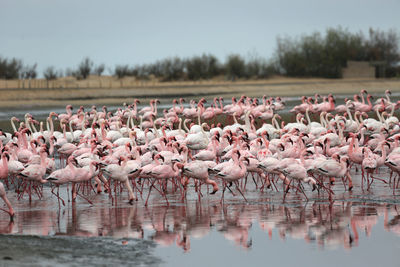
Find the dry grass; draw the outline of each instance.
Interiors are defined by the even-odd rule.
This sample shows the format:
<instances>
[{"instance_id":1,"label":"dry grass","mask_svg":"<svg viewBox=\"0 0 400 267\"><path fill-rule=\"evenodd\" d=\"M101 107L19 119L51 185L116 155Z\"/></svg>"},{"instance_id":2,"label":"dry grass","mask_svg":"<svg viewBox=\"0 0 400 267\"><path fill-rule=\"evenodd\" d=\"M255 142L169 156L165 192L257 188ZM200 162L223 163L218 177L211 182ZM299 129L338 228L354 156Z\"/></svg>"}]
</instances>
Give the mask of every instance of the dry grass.
<instances>
[{"instance_id":1,"label":"dry grass","mask_svg":"<svg viewBox=\"0 0 400 267\"><path fill-rule=\"evenodd\" d=\"M100 77L91 77L87 80L79 81L68 77L57 80L48 85L52 88L47 88L45 80L31 80L31 89L27 88L27 80L23 86L23 81L8 81L0 80L0 108L8 108L26 106L57 106L69 104L78 105L103 104L119 104L132 102L135 97L143 100L156 97L163 98L189 97L194 98L220 96L229 97L244 94L252 97L266 95L279 96L312 95L317 92L321 94L336 93L354 93L364 89L372 93L379 93L389 89L395 92L400 92L400 79L302 79L278 77L266 80L229 82L224 80L193 82L178 82L162 83L154 81L139 82L131 78L126 78L121 81L111 77L104 76ZM35 84L42 88L33 88Z\"/></svg>"}]
</instances>

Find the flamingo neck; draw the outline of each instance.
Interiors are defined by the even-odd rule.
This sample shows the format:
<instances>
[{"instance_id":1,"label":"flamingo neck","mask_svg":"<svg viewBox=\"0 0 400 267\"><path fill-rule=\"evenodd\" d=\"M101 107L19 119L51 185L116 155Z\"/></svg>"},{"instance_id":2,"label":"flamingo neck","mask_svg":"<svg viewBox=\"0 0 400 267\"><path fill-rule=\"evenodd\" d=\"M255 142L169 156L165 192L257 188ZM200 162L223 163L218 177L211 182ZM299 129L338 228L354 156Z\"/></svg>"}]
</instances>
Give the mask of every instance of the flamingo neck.
<instances>
[{"instance_id":1,"label":"flamingo neck","mask_svg":"<svg viewBox=\"0 0 400 267\"><path fill-rule=\"evenodd\" d=\"M3 153L1 158L2 160L3 166L3 170L6 170L8 173L8 165L7 160L6 153Z\"/></svg>"},{"instance_id":2,"label":"flamingo neck","mask_svg":"<svg viewBox=\"0 0 400 267\"><path fill-rule=\"evenodd\" d=\"M355 135L352 135L351 141L349 146L349 150L348 151L349 155L351 155L357 147L358 143L359 142L355 142ZM355 145L356 147L353 146Z\"/></svg>"},{"instance_id":3,"label":"flamingo neck","mask_svg":"<svg viewBox=\"0 0 400 267\"><path fill-rule=\"evenodd\" d=\"M339 123L339 130L338 128L339 133L339 137L340 143L343 143L343 139L344 137L343 133L344 129L344 126L341 126Z\"/></svg>"},{"instance_id":4,"label":"flamingo neck","mask_svg":"<svg viewBox=\"0 0 400 267\"><path fill-rule=\"evenodd\" d=\"M16 126L15 126L14 122L14 118L15 117L11 118L11 123L14 133L17 132Z\"/></svg>"},{"instance_id":5,"label":"flamingo neck","mask_svg":"<svg viewBox=\"0 0 400 267\"><path fill-rule=\"evenodd\" d=\"M365 104L364 94L362 91L360 94L361 98L362 102L361 100L362 104Z\"/></svg>"},{"instance_id":6,"label":"flamingo neck","mask_svg":"<svg viewBox=\"0 0 400 267\"><path fill-rule=\"evenodd\" d=\"M352 122L354 122L351 112L349 108L349 105L346 104L346 108L348 116L349 116L349 120Z\"/></svg>"},{"instance_id":7,"label":"flamingo neck","mask_svg":"<svg viewBox=\"0 0 400 267\"><path fill-rule=\"evenodd\" d=\"M157 129L155 124L151 116L150 119L151 125L152 125L155 132L156 137L159 138L160 138L160 135L158 129Z\"/></svg>"},{"instance_id":8,"label":"flamingo neck","mask_svg":"<svg viewBox=\"0 0 400 267\"><path fill-rule=\"evenodd\" d=\"M71 134L72 140L74 136L73 132L72 121L69 121L69 129Z\"/></svg>"},{"instance_id":9,"label":"flamingo neck","mask_svg":"<svg viewBox=\"0 0 400 267\"><path fill-rule=\"evenodd\" d=\"M62 125L63 131L63 135L65 139L67 139L66 132L66 125L64 124Z\"/></svg>"},{"instance_id":10,"label":"flamingo neck","mask_svg":"<svg viewBox=\"0 0 400 267\"><path fill-rule=\"evenodd\" d=\"M202 109L200 104L198 107L198 113L197 111L198 115L197 113L198 117L198 125L201 125L201 119Z\"/></svg>"},{"instance_id":11,"label":"flamingo neck","mask_svg":"<svg viewBox=\"0 0 400 267\"><path fill-rule=\"evenodd\" d=\"M238 124L236 117L236 113L235 112L232 116L234 121L234 124Z\"/></svg>"},{"instance_id":12,"label":"flamingo neck","mask_svg":"<svg viewBox=\"0 0 400 267\"><path fill-rule=\"evenodd\" d=\"M247 130L247 131L251 131L251 127L250 122L249 115L251 111L249 111L245 113L245 126Z\"/></svg>"},{"instance_id":13,"label":"flamingo neck","mask_svg":"<svg viewBox=\"0 0 400 267\"><path fill-rule=\"evenodd\" d=\"M180 170L178 166L180 164L178 162L173 165L174 177L175 177L179 176Z\"/></svg>"},{"instance_id":14,"label":"flamingo neck","mask_svg":"<svg viewBox=\"0 0 400 267\"><path fill-rule=\"evenodd\" d=\"M335 105L333 97L331 97L329 98L330 110L334 110L335 109Z\"/></svg>"},{"instance_id":15,"label":"flamingo neck","mask_svg":"<svg viewBox=\"0 0 400 267\"><path fill-rule=\"evenodd\" d=\"M40 165L43 167L46 167L46 161L45 161L47 157L46 156L45 152L41 151L40 153L41 163Z\"/></svg>"},{"instance_id":16,"label":"flamingo neck","mask_svg":"<svg viewBox=\"0 0 400 267\"><path fill-rule=\"evenodd\" d=\"M25 124L28 129L32 132L32 129L29 121L27 116L25 116Z\"/></svg>"},{"instance_id":17,"label":"flamingo neck","mask_svg":"<svg viewBox=\"0 0 400 267\"><path fill-rule=\"evenodd\" d=\"M395 105L393 104L391 104L391 109L390 116L391 118L394 114L395 109Z\"/></svg>"},{"instance_id":18,"label":"flamingo neck","mask_svg":"<svg viewBox=\"0 0 400 267\"><path fill-rule=\"evenodd\" d=\"M22 133L21 136L21 143L25 149L28 149L28 143L26 133Z\"/></svg>"},{"instance_id":19,"label":"flamingo neck","mask_svg":"<svg viewBox=\"0 0 400 267\"><path fill-rule=\"evenodd\" d=\"M376 108L376 113L378 118L381 123L383 123L383 120L381 115L378 108L377 110Z\"/></svg>"},{"instance_id":20,"label":"flamingo neck","mask_svg":"<svg viewBox=\"0 0 400 267\"><path fill-rule=\"evenodd\" d=\"M372 104L370 100L370 96L367 97L368 106L371 108L372 108Z\"/></svg>"},{"instance_id":21,"label":"flamingo neck","mask_svg":"<svg viewBox=\"0 0 400 267\"><path fill-rule=\"evenodd\" d=\"M219 99L219 100L221 111L223 110L223 104L221 99Z\"/></svg>"},{"instance_id":22,"label":"flamingo neck","mask_svg":"<svg viewBox=\"0 0 400 267\"><path fill-rule=\"evenodd\" d=\"M307 107L306 112L306 118L308 122L309 127L311 125L311 121L309 115L309 110Z\"/></svg>"}]
</instances>

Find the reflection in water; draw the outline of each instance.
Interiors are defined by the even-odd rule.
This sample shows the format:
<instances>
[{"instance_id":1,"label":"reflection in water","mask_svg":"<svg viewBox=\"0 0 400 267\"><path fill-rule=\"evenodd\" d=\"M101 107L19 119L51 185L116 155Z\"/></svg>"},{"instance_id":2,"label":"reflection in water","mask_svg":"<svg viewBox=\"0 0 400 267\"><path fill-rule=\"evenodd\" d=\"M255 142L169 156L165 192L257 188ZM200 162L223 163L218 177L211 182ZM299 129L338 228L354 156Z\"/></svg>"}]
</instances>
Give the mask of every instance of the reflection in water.
<instances>
[{"instance_id":1,"label":"reflection in water","mask_svg":"<svg viewBox=\"0 0 400 267\"><path fill-rule=\"evenodd\" d=\"M28 209L21 208L27 203L18 203L16 218L14 222L9 223L6 215L2 214L0 218L0 233L9 233L29 235L61 235L84 236L109 236L117 238L129 238L150 239L163 246L176 246L181 247L183 251L190 251L191 243L210 234L220 234L226 239L244 249L251 249L252 243L251 228L257 226L264 230L270 239L275 235L282 239L301 239L309 243L314 243L321 247L339 247L350 248L359 245L360 235L370 236L373 228L377 224L379 217L383 217L385 230L400 236L400 215L398 205L355 201L337 201L332 204L324 202L304 203L294 200L284 204L264 199L256 203L230 203L223 205L218 201L205 200L201 202L193 200L167 207L163 205L152 205L146 208L139 202L132 206L111 206L100 201L93 206L86 206L82 203L70 204L65 208L59 209L54 206L47 206L47 200L33 202Z\"/></svg>"}]
</instances>

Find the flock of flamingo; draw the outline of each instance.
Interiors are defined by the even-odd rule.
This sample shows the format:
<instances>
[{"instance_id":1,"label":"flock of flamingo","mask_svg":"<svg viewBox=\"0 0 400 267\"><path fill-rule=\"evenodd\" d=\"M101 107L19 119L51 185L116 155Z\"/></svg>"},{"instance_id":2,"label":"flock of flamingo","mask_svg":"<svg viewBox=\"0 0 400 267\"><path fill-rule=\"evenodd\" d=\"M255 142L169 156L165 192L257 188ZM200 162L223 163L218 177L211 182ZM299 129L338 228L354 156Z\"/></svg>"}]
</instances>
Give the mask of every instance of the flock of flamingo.
<instances>
[{"instance_id":1,"label":"flock of flamingo","mask_svg":"<svg viewBox=\"0 0 400 267\"><path fill-rule=\"evenodd\" d=\"M114 203L125 188L128 192L128 200L131 204L147 191L143 205L147 205L152 188L164 197L168 206L167 193L179 193L184 200L192 182L200 200L203 195L200 187L205 184L210 195L222 190L221 202L227 189L234 195L238 191L246 201L245 193L247 182L251 177L257 190L282 190L284 199L290 190L301 193L308 199L304 186L305 182L319 193L326 193L332 200L333 186L351 191L353 187L352 171L361 169L361 187L369 190L374 181L392 185L394 193L400 182L391 173L400 174L400 123L394 113L400 106L400 102L391 102L389 90L373 104L371 95L363 90L352 99L345 99L345 104L336 106L334 96L301 97L302 103L289 110L296 115L296 122L285 123L276 112L285 109L285 103L280 97L259 99L243 96L239 99L233 98L231 104L224 105L222 97L216 98L208 108L204 98L197 101L191 100L188 106L183 105L184 99L174 100L170 109L165 109L162 116L158 117L158 99L151 100L149 105L138 110L138 100L111 113L104 106L100 112L94 105L88 112L81 106L75 114L71 105L67 105L65 114L50 113L46 122L38 122L28 112L23 121L11 117L12 133L0 131L1 147L0 178L9 189L13 188L20 199L27 195L31 199L34 194L40 199L43 195L43 184L52 184L51 192L57 197L59 205L66 205L59 193L60 186L71 187L71 199L74 203L78 195L92 204L87 195L94 191L98 193L107 192ZM6 195L5 186L0 181L0 194L9 210L4 209L13 219L14 211ZM386 165L391 171L390 177L380 177L379 168ZM59 127L54 127L55 120L59 123ZM376 114L376 119L370 117Z\"/></svg>"}]
</instances>

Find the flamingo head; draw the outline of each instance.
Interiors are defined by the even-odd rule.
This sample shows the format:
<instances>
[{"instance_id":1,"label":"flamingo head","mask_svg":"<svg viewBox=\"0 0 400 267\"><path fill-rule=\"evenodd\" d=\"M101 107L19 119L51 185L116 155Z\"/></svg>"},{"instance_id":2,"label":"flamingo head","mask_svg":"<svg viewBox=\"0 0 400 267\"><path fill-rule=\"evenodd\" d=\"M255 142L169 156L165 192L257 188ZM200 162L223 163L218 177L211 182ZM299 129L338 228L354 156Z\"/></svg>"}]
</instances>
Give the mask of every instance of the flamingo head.
<instances>
[{"instance_id":1,"label":"flamingo head","mask_svg":"<svg viewBox=\"0 0 400 267\"><path fill-rule=\"evenodd\" d=\"M347 167L349 167L350 163L349 157L348 156L344 156L339 160L346 162Z\"/></svg>"},{"instance_id":2,"label":"flamingo head","mask_svg":"<svg viewBox=\"0 0 400 267\"><path fill-rule=\"evenodd\" d=\"M44 136L42 135L41 134L38 138L38 140L42 140L42 143L45 143L46 141Z\"/></svg>"},{"instance_id":3,"label":"flamingo head","mask_svg":"<svg viewBox=\"0 0 400 267\"><path fill-rule=\"evenodd\" d=\"M285 149L284 145L281 143L276 147L281 151L284 151Z\"/></svg>"},{"instance_id":4,"label":"flamingo head","mask_svg":"<svg viewBox=\"0 0 400 267\"><path fill-rule=\"evenodd\" d=\"M43 153L51 154L49 152L49 151L48 147L47 147L44 143L41 147L40 151Z\"/></svg>"},{"instance_id":5,"label":"flamingo head","mask_svg":"<svg viewBox=\"0 0 400 267\"><path fill-rule=\"evenodd\" d=\"M241 159L242 160L246 162L247 164L245 165L250 165L250 162L248 157L242 156Z\"/></svg>"},{"instance_id":6,"label":"flamingo head","mask_svg":"<svg viewBox=\"0 0 400 267\"><path fill-rule=\"evenodd\" d=\"M9 153L6 151L4 151L2 155L3 158L3 154L5 158L6 156L8 162L10 158L10 157Z\"/></svg>"},{"instance_id":7,"label":"flamingo head","mask_svg":"<svg viewBox=\"0 0 400 267\"><path fill-rule=\"evenodd\" d=\"M180 162L176 162L175 164L174 162L174 166L179 169L180 169L184 168L184 164ZM179 159L173 159L175 161Z\"/></svg>"},{"instance_id":8,"label":"flamingo head","mask_svg":"<svg viewBox=\"0 0 400 267\"><path fill-rule=\"evenodd\" d=\"M31 136L32 132L27 128L25 128L20 132L25 133L29 136Z\"/></svg>"}]
</instances>

